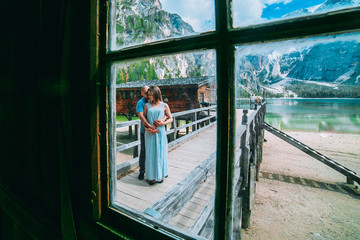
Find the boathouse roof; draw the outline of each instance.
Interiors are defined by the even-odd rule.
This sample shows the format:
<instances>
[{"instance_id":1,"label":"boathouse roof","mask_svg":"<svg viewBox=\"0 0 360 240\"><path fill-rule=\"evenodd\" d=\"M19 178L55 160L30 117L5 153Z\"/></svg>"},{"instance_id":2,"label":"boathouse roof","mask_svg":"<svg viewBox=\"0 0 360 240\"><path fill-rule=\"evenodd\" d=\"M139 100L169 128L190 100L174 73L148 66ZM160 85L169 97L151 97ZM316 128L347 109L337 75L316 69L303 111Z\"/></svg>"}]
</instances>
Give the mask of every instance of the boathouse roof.
<instances>
[{"instance_id":1,"label":"boathouse roof","mask_svg":"<svg viewBox=\"0 0 360 240\"><path fill-rule=\"evenodd\" d=\"M204 85L210 82L215 81L215 77L213 76L208 76L206 77L199 77L177 78L168 79L152 80L143 80L137 81L118 84L117 83L116 88L126 89L135 88L139 88L145 85L152 86L150 85L155 85L160 87L163 86L188 86L190 85L199 87Z\"/></svg>"}]
</instances>

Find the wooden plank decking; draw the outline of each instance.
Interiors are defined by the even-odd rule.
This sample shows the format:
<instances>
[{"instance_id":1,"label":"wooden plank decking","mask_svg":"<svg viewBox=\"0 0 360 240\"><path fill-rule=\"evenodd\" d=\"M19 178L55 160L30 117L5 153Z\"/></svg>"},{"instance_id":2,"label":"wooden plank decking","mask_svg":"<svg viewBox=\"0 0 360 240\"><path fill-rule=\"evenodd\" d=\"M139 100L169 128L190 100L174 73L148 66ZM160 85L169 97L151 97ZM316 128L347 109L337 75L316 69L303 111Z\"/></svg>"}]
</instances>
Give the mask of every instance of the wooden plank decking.
<instances>
[{"instance_id":1,"label":"wooden plank decking","mask_svg":"<svg viewBox=\"0 0 360 240\"><path fill-rule=\"evenodd\" d=\"M199 186L195 193L191 192L191 190L184 203L179 203L174 201L174 197L182 198L177 191L173 192L178 188L184 189L184 186L178 186L189 180L189 175L194 173L201 164L215 162L214 154L216 150L216 124L185 141L169 151L168 156L168 169L169 177L165 179L163 183L150 186L146 181L138 181L139 170L137 169L129 174L120 178L116 182L116 201L140 212L148 214L169 224L187 231L189 231L196 235L201 231L200 227L212 214L215 189L215 167L210 167L212 172L206 176L202 176L204 180ZM170 203L169 208L176 209L175 213L170 213L163 209L162 205ZM242 110L237 110L237 128L241 125ZM212 228L212 222L207 222L206 227ZM199 179L195 181L199 184ZM208 161L212 158L214 160ZM206 231L211 233L213 231Z\"/></svg>"},{"instance_id":2,"label":"wooden plank decking","mask_svg":"<svg viewBox=\"0 0 360 240\"><path fill-rule=\"evenodd\" d=\"M117 180L116 185L117 190L116 201L142 212L154 205L158 201L167 193L170 191L190 173L205 160L211 156L216 150L216 124L205 131L198 134L192 138L173 149L168 154L168 171L169 177L165 179L163 183L150 186L146 181L139 181L138 178L139 171L137 170ZM201 185L198 190L190 199L180 211L180 212L169 220L170 224L187 230L191 227L194 221L201 212L208 201L213 195L215 191L215 186L214 173Z\"/></svg>"}]
</instances>

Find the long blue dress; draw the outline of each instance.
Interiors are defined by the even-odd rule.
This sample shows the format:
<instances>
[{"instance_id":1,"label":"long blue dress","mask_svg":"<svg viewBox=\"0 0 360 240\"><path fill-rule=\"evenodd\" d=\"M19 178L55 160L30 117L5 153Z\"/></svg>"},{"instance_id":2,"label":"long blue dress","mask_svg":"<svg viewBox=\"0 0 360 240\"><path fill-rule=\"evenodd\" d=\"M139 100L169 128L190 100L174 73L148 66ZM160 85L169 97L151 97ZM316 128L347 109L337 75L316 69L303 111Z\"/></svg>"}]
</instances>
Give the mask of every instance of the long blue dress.
<instances>
[{"instance_id":1,"label":"long blue dress","mask_svg":"<svg viewBox=\"0 0 360 240\"><path fill-rule=\"evenodd\" d=\"M146 175L147 179L159 181L163 178L168 175L168 166L167 162L168 150L168 143L165 129L165 125L157 128L159 132L155 134L152 134L146 131L145 134L145 139L146 159L145 163ZM148 122L152 125L155 120L164 118L165 103L155 107L152 106L151 103L147 103L147 118Z\"/></svg>"}]
</instances>

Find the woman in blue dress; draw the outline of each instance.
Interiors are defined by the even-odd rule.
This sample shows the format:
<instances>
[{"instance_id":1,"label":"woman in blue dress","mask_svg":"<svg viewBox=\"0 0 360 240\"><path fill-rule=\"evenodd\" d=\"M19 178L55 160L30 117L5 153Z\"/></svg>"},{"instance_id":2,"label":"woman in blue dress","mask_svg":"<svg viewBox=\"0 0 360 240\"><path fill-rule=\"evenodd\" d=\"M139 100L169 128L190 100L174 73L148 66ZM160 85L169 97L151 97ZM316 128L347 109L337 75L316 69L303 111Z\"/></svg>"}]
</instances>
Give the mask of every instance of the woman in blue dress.
<instances>
[{"instance_id":1,"label":"woman in blue dress","mask_svg":"<svg viewBox=\"0 0 360 240\"><path fill-rule=\"evenodd\" d=\"M144 108L144 113L146 117L149 124L153 125L157 127L157 132L152 129L146 129L145 136L145 140L146 158L145 162L146 176L150 185L152 185L155 183L162 183L164 178L167 177L168 173L167 157L168 155L168 143L165 129L165 125L171 123L173 119L168 105L162 101L162 97L160 89L156 86L151 86L148 91L148 102ZM163 119L166 114L167 119L164 121Z\"/></svg>"}]
</instances>

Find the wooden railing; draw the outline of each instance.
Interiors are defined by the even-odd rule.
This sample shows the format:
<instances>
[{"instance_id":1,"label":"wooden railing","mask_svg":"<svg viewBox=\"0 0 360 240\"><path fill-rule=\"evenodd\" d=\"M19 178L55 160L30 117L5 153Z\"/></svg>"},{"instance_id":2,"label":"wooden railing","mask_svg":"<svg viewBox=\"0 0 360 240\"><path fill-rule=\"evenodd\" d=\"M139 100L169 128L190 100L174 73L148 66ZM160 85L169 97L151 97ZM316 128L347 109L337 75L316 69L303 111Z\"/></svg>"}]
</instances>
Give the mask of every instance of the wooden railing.
<instances>
[{"instance_id":1,"label":"wooden railing","mask_svg":"<svg viewBox=\"0 0 360 240\"><path fill-rule=\"evenodd\" d=\"M169 150L175 147L182 142L187 140L216 123L216 106L209 106L211 107L199 108L186 111L178 112L172 114L173 118L173 122L170 124L165 126L166 128L166 133L168 137L168 146ZM129 127L129 136L132 136L132 129L135 128L135 140L125 144L119 144L119 146L116 146L116 151L120 152L124 151L128 149L134 148L133 153L132 159L117 165L116 168L118 175L127 171L137 166L139 159L138 157L140 152L140 120L134 120L118 123L116 124L116 128ZM185 124L181 123L185 122ZM181 130L185 129L185 131Z\"/></svg>"},{"instance_id":2,"label":"wooden railing","mask_svg":"<svg viewBox=\"0 0 360 240\"><path fill-rule=\"evenodd\" d=\"M264 131L262 128L266 111L266 102L263 102L255 106L254 110L243 110L243 114L241 120L241 124L237 127L236 136L237 139L236 144L237 151L236 152L235 174L232 207L233 211L233 239L240 239L241 232L241 228L248 228L250 225L250 215L254 204L255 190L255 181L258 181L260 164L262 161L262 153L264 137ZM212 228L207 226L212 226L214 219L214 201L215 195L213 195L204 207L200 214L194 222L190 229L193 234L199 234L207 237L212 235ZM214 157L210 159L215 162L217 158ZM211 165L212 162L207 162L206 165Z\"/></svg>"},{"instance_id":3,"label":"wooden railing","mask_svg":"<svg viewBox=\"0 0 360 240\"><path fill-rule=\"evenodd\" d=\"M250 227L250 219L251 211L254 205L255 191L255 181L259 181L259 171L262 160L262 154L264 138L264 131L262 125L263 124L266 112L266 103L264 100L262 103L255 105L254 111L248 116L249 110L243 110L241 126L237 128L237 132L236 135L238 140L237 145L239 149L236 154L237 160L235 171L236 173L235 178L234 201L234 211L234 215L239 217L234 217L234 219L242 219L241 227L246 228ZM234 224L234 226L240 228L240 224ZM241 207L237 206L241 203ZM239 233L240 229L238 229Z\"/></svg>"},{"instance_id":4,"label":"wooden railing","mask_svg":"<svg viewBox=\"0 0 360 240\"><path fill-rule=\"evenodd\" d=\"M264 138L264 131L262 127L266 111L266 104L264 102L256 106L255 110L243 110L243 114L241 118L241 123L237 128L236 135L237 141L236 161L233 197L233 227L234 239L240 239L241 229L249 227L251 211L254 205L255 189L255 182L258 178L259 169L262 158L262 150ZM163 221L168 222L191 197L201 184L204 181L215 172L216 152L210 153L209 157L201 164L191 172L162 198L145 211L149 216L153 212L158 213L154 217ZM169 142L169 148L173 147L201 131L216 123L216 106L190 110L173 114L174 122L167 131ZM214 218L214 201L215 195L213 195L203 209L190 228L189 231L193 234L204 236L211 236L213 228L208 226L212 226ZM134 165L137 164L138 158L135 158L117 166L118 174L132 168L128 163L134 160ZM117 148L122 150L139 145L139 140L135 141ZM138 127L140 122L138 120L124 123L118 123L117 127L136 125ZM182 129L186 129L184 137L178 132ZM183 126L179 123L183 121L187 122Z\"/></svg>"},{"instance_id":5,"label":"wooden railing","mask_svg":"<svg viewBox=\"0 0 360 240\"><path fill-rule=\"evenodd\" d=\"M266 111L265 101L249 112L248 110L243 110L243 114L241 118L241 123L236 132L237 144L233 202L233 239L240 239L241 231L241 227L245 228L249 227L251 211L254 203L255 189L255 182L258 178L259 169L262 158L262 151L264 135L264 131L262 128ZM185 205L192 195L209 176L215 172L216 152L214 152L193 171L187 175L185 179L179 183L152 207L160 214L162 220L168 220L170 215L180 211L180 209L175 210L174 206L178 208ZM199 235L208 239L213 235L214 209L215 192L207 202L200 213L195 220L189 230L193 234Z\"/></svg>"}]
</instances>

